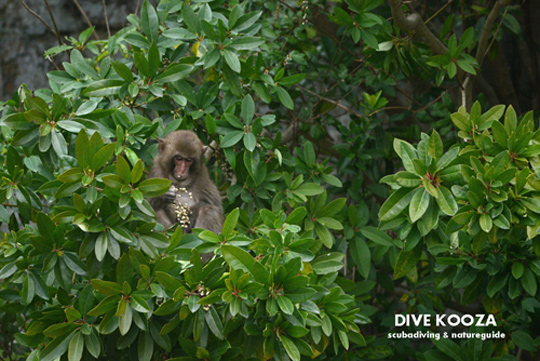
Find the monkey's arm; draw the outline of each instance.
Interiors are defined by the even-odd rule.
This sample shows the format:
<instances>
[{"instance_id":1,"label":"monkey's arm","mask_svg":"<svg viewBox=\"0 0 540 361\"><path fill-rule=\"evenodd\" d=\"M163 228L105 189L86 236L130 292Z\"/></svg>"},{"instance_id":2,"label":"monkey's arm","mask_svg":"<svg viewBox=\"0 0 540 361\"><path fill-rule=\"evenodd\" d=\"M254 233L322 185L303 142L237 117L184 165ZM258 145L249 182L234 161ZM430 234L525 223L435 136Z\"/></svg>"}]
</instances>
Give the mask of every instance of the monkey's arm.
<instances>
[{"instance_id":1,"label":"monkey's arm","mask_svg":"<svg viewBox=\"0 0 540 361\"><path fill-rule=\"evenodd\" d=\"M194 228L203 228L211 231L218 234L222 231L223 223L223 214L222 210L218 207L213 205L204 205L200 207L193 229Z\"/></svg>"},{"instance_id":2,"label":"monkey's arm","mask_svg":"<svg viewBox=\"0 0 540 361\"><path fill-rule=\"evenodd\" d=\"M155 210L155 211L157 218L157 222L163 225L165 229L167 229L171 227L175 222L171 221L171 220L167 214L164 209L157 209L159 210Z\"/></svg>"},{"instance_id":3,"label":"monkey's arm","mask_svg":"<svg viewBox=\"0 0 540 361\"><path fill-rule=\"evenodd\" d=\"M157 222L163 225L165 229L170 227L177 222L174 215L167 211L170 206L173 202L176 196L175 188L171 186L171 188L164 194L156 198L152 198L148 200L155 212L157 217Z\"/></svg>"}]
</instances>

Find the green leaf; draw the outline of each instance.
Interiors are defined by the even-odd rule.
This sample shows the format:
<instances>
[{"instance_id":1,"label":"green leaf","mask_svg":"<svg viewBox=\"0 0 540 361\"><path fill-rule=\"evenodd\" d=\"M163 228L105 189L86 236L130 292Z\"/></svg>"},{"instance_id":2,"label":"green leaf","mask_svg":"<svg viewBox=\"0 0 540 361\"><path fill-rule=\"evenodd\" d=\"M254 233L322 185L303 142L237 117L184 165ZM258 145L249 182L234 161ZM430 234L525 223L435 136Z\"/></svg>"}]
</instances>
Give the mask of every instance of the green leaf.
<instances>
[{"instance_id":1,"label":"green leaf","mask_svg":"<svg viewBox=\"0 0 540 361\"><path fill-rule=\"evenodd\" d=\"M336 272L343 268L344 266L343 262L344 254L335 252L331 253L324 254L318 257L312 262L312 266L315 273L319 275L322 275L331 273Z\"/></svg>"},{"instance_id":2,"label":"green leaf","mask_svg":"<svg viewBox=\"0 0 540 361\"><path fill-rule=\"evenodd\" d=\"M244 135L243 140L245 148L249 151L252 152L254 151L257 143L255 135L251 132L249 132Z\"/></svg>"},{"instance_id":3,"label":"green leaf","mask_svg":"<svg viewBox=\"0 0 540 361\"><path fill-rule=\"evenodd\" d=\"M300 353L294 342L285 336L281 335L280 339L288 355L293 361L300 361Z\"/></svg>"},{"instance_id":4,"label":"green leaf","mask_svg":"<svg viewBox=\"0 0 540 361\"><path fill-rule=\"evenodd\" d=\"M399 215L407 206L412 198L414 194L414 188L401 188L394 192L390 196L384 203L381 207L379 211L378 216L380 221L388 221L393 219Z\"/></svg>"},{"instance_id":5,"label":"green leaf","mask_svg":"<svg viewBox=\"0 0 540 361\"><path fill-rule=\"evenodd\" d=\"M155 275L159 283L164 286L167 291L171 292L175 292L177 289L182 287L182 282L171 275L165 272L157 271Z\"/></svg>"},{"instance_id":6,"label":"green leaf","mask_svg":"<svg viewBox=\"0 0 540 361\"><path fill-rule=\"evenodd\" d=\"M184 2L182 2L182 16L188 28L194 33L198 33L199 31L199 20L193 10L188 3Z\"/></svg>"},{"instance_id":7,"label":"green leaf","mask_svg":"<svg viewBox=\"0 0 540 361\"><path fill-rule=\"evenodd\" d=\"M133 313L132 307L130 305L126 305L126 306L125 310L123 314L119 316L119 331L121 335L126 335L129 331L132 325Z\"/></svg>"},{"instance_id":8,"label":"green leaf","mask_svg":"<svg viewBox=\"0 0 540 361\"><path fill-rule=\"evenodd\" d=\"M347 200L346 198L338 198L329 203L325 206L318 212L318 216L321 217L331 217L336 215L337 214L345 207Z\"/></svg>"},{"instance_id":9,"label":"green leaf","mask_svg":"<svg viewBox=\"0 0 540 361\"><path fill-rule=\"evenodd\" d=\"M452 121L458 129L466 133L468 133L471 131L472 127L471 123L467 116L461 113L457 112L452 114L451 115L451 119Z\"/></svg>"},{"instance_id":10,"label":"green leaf","mask_svg":"<svg viewBox=\"0 0 540 361\"><path fill-rule=\"evenodd\" d=\"M223 324L219 315L215 309L214 307L211 307L209 311L205 312L205 317L206 323L213 334L220 340L226 339L223 333Z\"/></svg>"},{"instance_id":11,"label":"green leaf","mask_svg":"<svg viewBox=\"0 0 540 361\"><path fill-rule=\"evenodd\" d=\"M409 211L410 221L413 223L420 219L428 209L430 197L429 192L425 188L421 188L415 192L414 196L413 196L409 205Z\"/></svg>"},{"instance_id":12,"label":"green leaf","mask_svg":"<svg viewBox=\"0 0 540 361\"><path fill-rule=\"evenodd\" d=\"M157 41L158 35L159 21L158 16L156 11L152 5L148 0L145 0L141 10L141 29L144 34L152 41Z\"/></svg>"},{"instance_id":13,"label":"green leaf","mask_svg":"<svg viewBox=\"0 0 540 361\"><path fill-rule=\"evenodd\" d=\"M423 243L419 242L412 251L406 252L403 249L400 253L396 261L394 269L394 281L408 274L416 265L420 259L422 253L422 249Z\"/></svg>"},{"instance_id":14,"label":"green leaf","mask_svg":"<svg viewBox=\"0 0 540 361\"><path fill-rule=\"evenodd\" d=\"M317 222L330 229L335 230L342 230L343 226L340 222L333 218L329 217L317 217Z\"/></svg>"},{"instance_id":15,"label":"green leaf","mask_svg":"<svg viewBox=\"0 0 540 361\"><path fill-rule=\"evenodd\" d=\"M54 361L64 354L68 349L69 343L73 336L73 332L72 334L68 334L64 336L57 337L46 346L40 353L40 361Z\"/></svg>"},{"instance_id":16,"label":"green leaf","mask_svg":"<svg viewBox=\"0 0 540 361\"><path fill-rule=\"evenodd\" d=\"M527 333L523 331L514 331L511 336L512 342L521 349L531 352L536 352L538 348L534 345L536 344L532 337Z\"/></svg>"},{"instance_id":17,"label":"green leaf","mask_svg":"<svg viewBox=\"0 0 540 361\"><path fill-rule=\"evenodd\" d=\"M207 132L211 135L215 133L217 128L215 120L213 116L208 113L207 113L205 117L205 123Z\"/></svg>"},{"instance_id":18,"label":"green leaf","mask_svg":"<svg viewBox=\"0 0 540 361\"><path fill-rule=\"evenodd\" d=\"M294 312L295 308L294 305L290 299L285 296L278 296L276 299L279 306L283 313L290 315Z\"/></svg>"},{"instance_id":19,"label":"green leaf","mask_svg":"<svg viewBox=\"0 0 540 361\"><path fill-rule=\"evenodd\" d=\"M0 271L0 280L6 279L7 278L14 274L18 269L15 263L7 263Z\"/></svg>"},{"instance_id":20,"label":"green leaf","mask_svg":"<svg viewBox=\"0 0 540 361\"><path fill-rule=\"evenodd\" d=\"M34 280L28 275L25 278L23 282L23 286L21 292L21 296L24 304L29 305L32 301L34 297L36 292Z\"/></svg>"},{"instance_id":21,"label":"green leaf","mask_svg":"<svg viewBox=\"0 0 540 361\"><path fill-rule=\"evenodd\" d=\"M161 56L156 44L154 40L149 48L148 55L148 59L150 75L153 77L156 73L161 64Z\"/></svg>"},{"instance_id":22,"label":"green leaf","mask_svg":"<svg viewBox=\"0 0 540 361\"><path fill-rule=\"evenodd\" d=\"M493 224L491 216L489 214L483 213L485 214L481 214L479 220L479 224L482 230L488 234L491 229Z\"/></svg>"},{"instance_id":23,"label":"green leaf","mask_svg":"<svg viewBox=\"0 0 540 361\"><path fill-rule=\"evenodd\" d=\"M96 335L95 330L91 330L93 331L88 335L84 335L85 345L86 343L86 348L90 354L91 355L95 358L97 359L99 356L101 352L101 344L98 337Z\"/></svg>"},{"instance_id":24,"label":"green leaf","mask_svg":"<svg viewBox=\"0 0 540 361\"><path fill-rule=\"evenodd\" d=\"M95 81L82 92L83 95L89 97L98 97L109 96L118 94L120 89L125 82L124 80L110 79L105 79L103 80Z\"/></svg>"},{"instance_id":25,"label":"green leaf","mask_svg":"<svg viewBox=\"0 0 540 361\"><path fill-rule=\"evenodd\" d=\"M291 97L287 91L283 88L280 85L275 88L278 98L283 105L289 109L293 110L294 108L294 103Z\"/></svg>"},{"instance_id":26,"label":"green leaf","mask_svg":"<svg viewBox=\"0 0 540 361\"><path fill-rule=\"evenodd\" d=\"M315 183L304 183L299 186L299 187L295 189L295 192L302 194L306 196L313 196L321 194L324 192L324 189L319 185Z\"/></svg>"},{"instance_id":27,"label":"green leaf","mask_svg":"<svg viewBox=\"0 0 540 361\"><path fill-rule=\"evenodd\" d=\"M245 124L249 125L251 122L253 118L255 111L255 105L253 99L248 93L243 99L241 106L241 114L243 121L244 119Z\"/></svg>"},{"instance_id":28,"label":"green leaf","mask_svg":"<svg viewBox=\"0 0 540 361\"><path fill-rule=\"evenodd\" d=\"M222 148L227 148L232 146L236 144L242 139L244 135L244 131L231 131L233 132L229 132L222 137L220 142Z\"/></svg>"},{"instance_id":29,"label":"green leaf","mask_svg":"<svg viewBox=\"0 0 540 361\"><path fill-rule=\"evenodd\" d=\"M252 37L241 37L237 38L234 38L230 44L228 46L235 49L236 50L253 50L257 48L265 42L265 40L260 38Z\"/></svg>"},{"instance_id":30,"label":"green leaf","mask_svg":"<svg viewBox=\"0 0 540 361\"><path fill-rule=\"evenodd\" d=\"M223 225L222 232L223 236L227 239L232 236L235 228L238 222L240 211L238 208L235 208L226 218Z\"/></svg>"},{"instance_id":31,"label":"green leaf","mask_svg":"<svg viewBox=\"0 0 540 361\"><path fill-rule=\"evenodd\" d=\"M111 296L117 295L121 293L122 293L122 288L118 283L107 281L96 279L92 279L91 282L92 286L100 293L104 295Z\"/></svg>"},{"instance_id":32,"label":"green leaf","mask_svg":"<svg viewBox=\"0 0 540 361\"><path fill-rule=\"evenodd\" d=\"M250 254L240 248L235 246L225 245L221 247L223 256L227 262L232 268L237 269L241 269L252 274L254 265L256 261Z\"/></svg>"},{"instance_id":33,"label":"green leaf","mask_svg":"<svg viewBox=\"0 0 540 361\"><path fill-rule=\"evenodd\" d=\"M154 343L150 334L150 333L144 331L139 333L138 346L138 355L139 361L151 361L152 359L154 347Z\"/></svg>"},{"instance_id":34,"label":"green leaf","mask_svg":"<svg viewBox=\"0 0 540 361\"><path fill-rule=\"evenodd\" d=\"M438 349L450 358L455 361L464 361L464 359L461 355L461 351L460 348L457 344L450 340L443 338L439 339L441 340L435 341L434 339L433 343Z\"/></svg>"},{"instance_id":35,"label":"green leaf","mask_svg":"<svg viewBox=\"0 0 540 361\"><path fill-rule=\"evenodd\" d=\"M98 101L94 100L90 100L81 104L77 110L76 109L75 115L80 116L88 114L94 111L98 105ZM78 123L72 122L73 123L78 124L82 127L83 126Z\"/></svg>"},{"instance_id":36,"label":"green leaf","mask_svg":"<svg viewBox=\"0 0 540 361\"><path fill-rule=\"evenodd\" d=\"M170 179L155 178L151 178L143 181L139 184L138 188L143 194L145 198L150 198L157 197L163 194L169 190L171 183Z\"/></svg>"},{"instance_id":37,"label":"green leaf","mask_svg":"<svg viewBox=\"0 0 540 361\"><path fill-rule=\"evenodd\" d=\"M132 71L124 64L120 62L116 61L112 62L112 65L117 74L126 81L131 83L134 79Z\"/></svg>"},{"instance_id":38,"label":"green leaf","mask_svg":"<svg viewBox=\"0 0 540 361\"><path fill-rule=\"evenodd\" d=\"M536 295L537 289L537 283L536 278L534 274L529 267L524 272L522 279L521 277L521 282L523 287L528 294L534 297Z\"/></svg>"},{"instance_id":39,"label":"green leaf","mask_svg":"<svg viewBox=\"0 0 540 361\"><path fill-rule=\"evenodd\" d=\"M441 186L437 188L438 190L438 196L436 200L439 206L444 213L450 216L455 215L458 209L458 206L453 195L451 193L445 186Z\"/></svg>"},{"instance_id":40,"label":"green leaf","mask_svg":"<svg viewBox=\"0 0 540 361\"><path fill-rule=\"evenodd\" d=\"M519 279L523 276L525 268L524 267L523 263L517 261L512 264L512 274L515 279Z\"/></svg>"},{"instance_id":41,"label":"green leaf","mask_svg":"<svg viewBox=\"0 0 540 361\"><path fill-rule=\"evenodd\" d=\"M68 361L78 361L81 359L84 347L84 340L83 336L80 332L76 332L69 343L68 354Z\"/></svg>"},{"instance_id":42,"label":"green leaf","mask_svg":"<svg viewBox=\"0 0 540 361\"><path fill-rule=\"evenodd\" d=\"M493 298L507 283L508 277L508 273L500 273L491 278L491 279L487 286L487 295L491 298ZM523 277L522 279L522 284L523 282Z\"/></svg>"},{"instance_id":43,"label":"green leaf","mask_svg":"<svg viewBox=\"0 0 540 361\"><path fill-rule=\"evenodd\" d=\"M433 130L432 134L429 139L428 144L428 154L432 157L438 159L442 157L444 151L443 146L442 140L439 134L436 130Z\"/></svg>"},{"instance_id":44,"label":"green leaf","mask_svg":"<svg viewBox=\"0 0 540 361\"><path fill-rule=\"evenodd\" d=\"M233 52L226 49L224 50L223 51L223 56L227 64L229 65L230 69L237 73L240 73L241 69L241 65L238 57L236 53Z\"/></svg>"},{"instance_id":45,"label":"green leaf","mask_svg":"<svg viewBox=\"0 0 540 361\"><path fill-rule=\"evenodd\" d=\"M192 65L186 64L173 64L166 69L162 72L156 77L160 84L175 82L184 78L192 72L193 72L194 68Z\"/></svg>"},{"instance_id":46,"label":"green leaf","mask_svg":"<svg viewBox=\"0 0 540 361\"><path fill-rule=\"evenodd\" d=\"M115 143L111 143L106 145L97 151L92 158L91 162L90 163L90 168L94 170L97 170L104 166L112 157L116 148L116 144Z\"/></svg>"}]
</instances>

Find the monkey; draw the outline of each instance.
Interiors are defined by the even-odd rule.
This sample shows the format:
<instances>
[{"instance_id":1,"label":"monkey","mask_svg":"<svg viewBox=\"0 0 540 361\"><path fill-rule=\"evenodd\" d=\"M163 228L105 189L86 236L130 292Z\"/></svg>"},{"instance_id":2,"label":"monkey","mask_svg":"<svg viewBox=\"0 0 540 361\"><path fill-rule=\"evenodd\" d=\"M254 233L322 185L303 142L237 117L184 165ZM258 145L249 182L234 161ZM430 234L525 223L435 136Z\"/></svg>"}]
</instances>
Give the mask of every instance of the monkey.
<instances>
[{"instance_id":1,"label":"monkey","mask_svg":"<svg viewBox=\"0 0 540 361\"><path fill-rule=\"evenodd\" d=\"M178 223L186 233L191 233L193 228L204 228L217 234L221 232L223 224L223 212L220 195L216 186L210 179L207 168L203 161L205 147L194 131L180 130L169 133L164 139L158 139L158 154L154 159L148 178L165 178L171 180L172 184L169 190L161 196L148 199L156 214L158 223L162 224L166 229Z\"/></svg>"}]
</instances>

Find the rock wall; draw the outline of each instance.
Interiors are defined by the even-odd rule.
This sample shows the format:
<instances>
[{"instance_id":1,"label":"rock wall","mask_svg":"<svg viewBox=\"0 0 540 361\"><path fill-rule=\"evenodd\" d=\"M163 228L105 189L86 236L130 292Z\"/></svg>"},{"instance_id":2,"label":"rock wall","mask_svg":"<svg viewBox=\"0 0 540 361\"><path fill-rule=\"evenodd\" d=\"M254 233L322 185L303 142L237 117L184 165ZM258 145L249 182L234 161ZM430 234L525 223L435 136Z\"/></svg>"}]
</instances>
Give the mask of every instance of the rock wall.
<instances>
[{"instance_id":1,"label":"rock wall","mask_svg":"<svg viewBox=\"0 0 540 361\"><path fill-rule=\"evenodd\" d=\"M55 69L55 65L43 57L44 52L51 47L58 45L58 40L38 19L26 10L20 0L0 0L0 101L10 98L12 93L17 90L20 85L24 83L31 89L48 88L47 71ZM88 28L86 21L77 7L74 0L48 0L54 18L62 39L66 43L65 36L77 37L80 32ZM109 24L112 34L126 24L126 15L136 12L140 0L104 0L107 11ZM102 39L106 38L107 34L103 3L99 0L78 0L79 4L83 9L92 23L96 28L98 36ZM53 24L44 0L24 0L28 7L38 14L53 28ZM60 66L62 59L59 55L55 60L56 64Z\"/></svg>"}]
</instances>

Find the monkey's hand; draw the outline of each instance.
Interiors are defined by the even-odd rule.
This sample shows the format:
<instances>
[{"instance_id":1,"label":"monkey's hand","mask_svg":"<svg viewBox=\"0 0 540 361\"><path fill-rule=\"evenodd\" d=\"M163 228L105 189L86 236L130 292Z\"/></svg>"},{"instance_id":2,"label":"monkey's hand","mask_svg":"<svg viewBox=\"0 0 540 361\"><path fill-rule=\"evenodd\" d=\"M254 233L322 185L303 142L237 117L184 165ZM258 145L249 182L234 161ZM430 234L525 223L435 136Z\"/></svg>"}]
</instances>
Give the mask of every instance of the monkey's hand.
<instances>
[{"instance_id":1,"label":"monkey's hand","mask_svg":"<svg viewBox=\"0 0 540 361\"><path fill-rule=\"evenodd\" d=\"M167 202L172 203L175 201L176 197L176 187L172 186L171 186L169 190L163 195L163 197Z\"/></svg>"}]
</instances>

